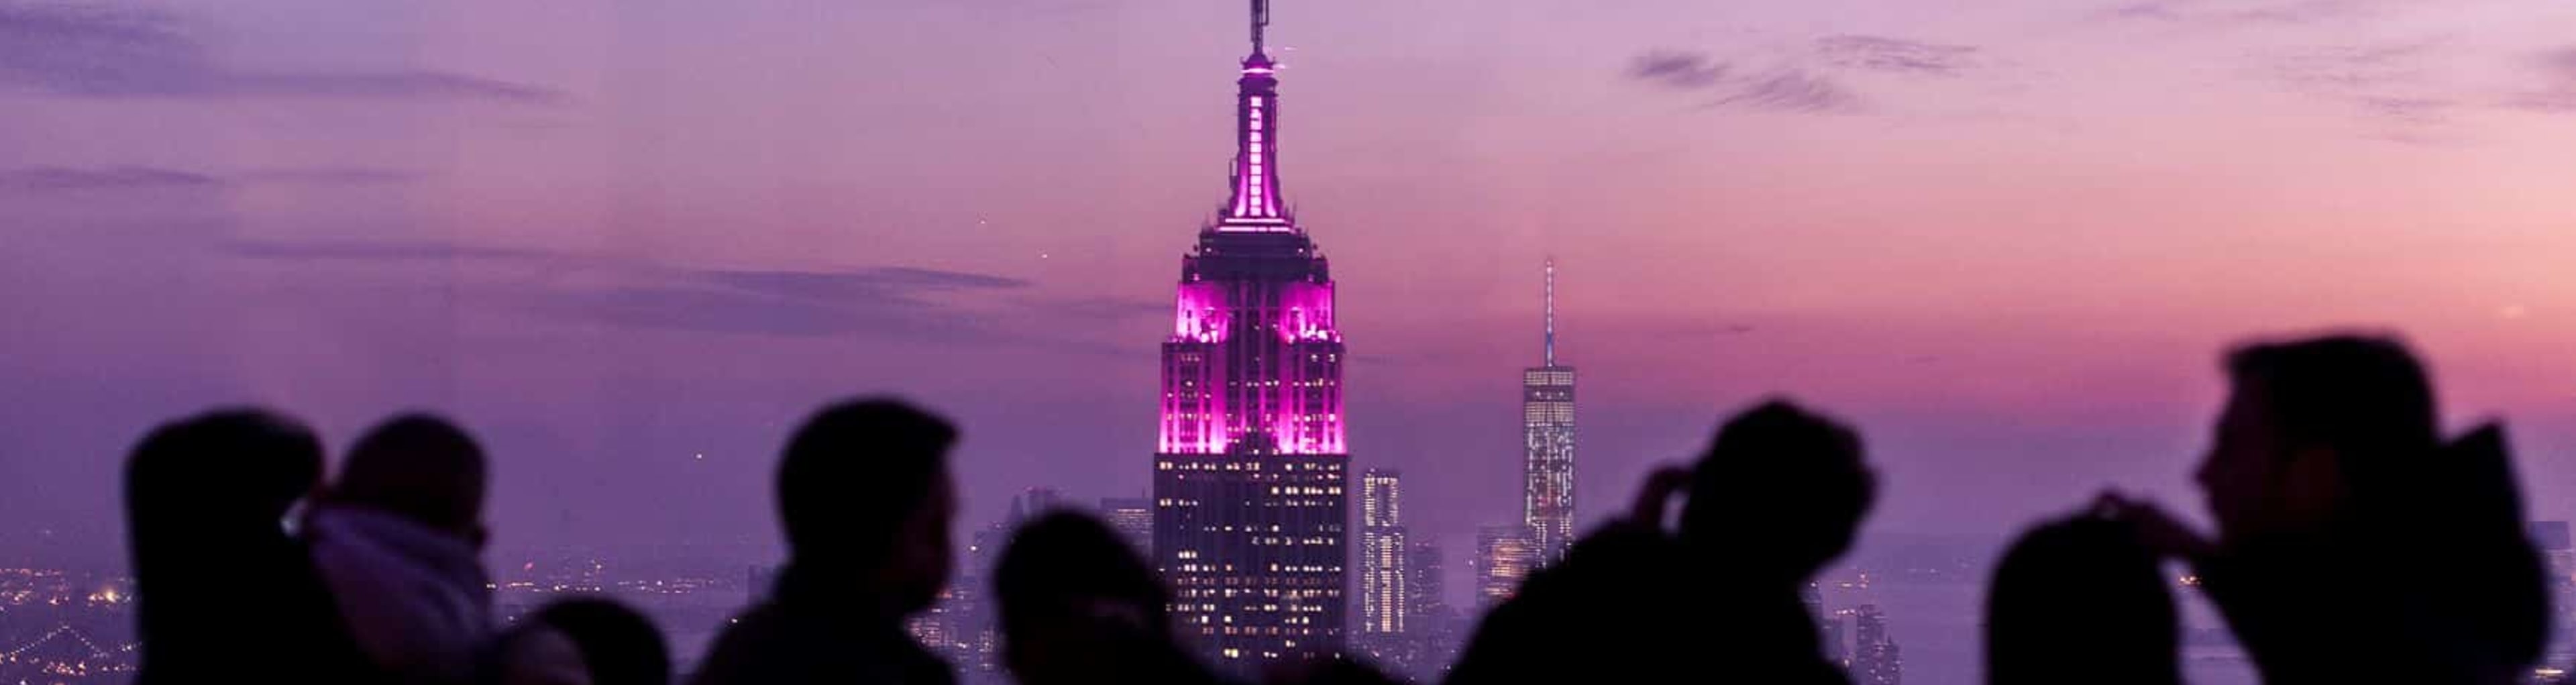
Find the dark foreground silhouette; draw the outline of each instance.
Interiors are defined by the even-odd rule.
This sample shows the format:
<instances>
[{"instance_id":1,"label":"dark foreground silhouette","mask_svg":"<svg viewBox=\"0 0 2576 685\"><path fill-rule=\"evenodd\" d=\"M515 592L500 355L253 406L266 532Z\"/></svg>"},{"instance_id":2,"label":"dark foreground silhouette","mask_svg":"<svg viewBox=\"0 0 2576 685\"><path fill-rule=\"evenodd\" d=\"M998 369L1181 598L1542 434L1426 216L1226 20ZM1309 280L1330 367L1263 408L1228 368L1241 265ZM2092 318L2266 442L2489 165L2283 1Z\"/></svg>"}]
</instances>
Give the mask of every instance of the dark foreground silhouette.
<instances>
[{"instance_id":1,"label":"dark foreground silhouette","mask_svg":"<svg viewBox=\"0 0 2576 685\"><path fill-rule=\"evenodd\" d=\"M2070 674L2084 674L2084 681L2098 685L2178 685L2183 682L2180 670L2180 624L2169 580L2160 569L2161 562L2131 522L2090 514L2034 527L2011 546L1997 564L1988 593L1985 632L1987 682L1993 685L2047 685L2067 682Z\"/></svg>"},{"instance_id":2,"label":"dark foreground silhouette","mask_svg":"<svg viewBox=\"0 0 2576 685\"><path fill-rule=\"evenodd\" d=\"M1841 425L1783 401L1756 407L1728 422L1685 478L1677 472L1652 481L1630 519L1606 526L1579 540L1563 562L1534 574L1514 597L1494 610L1472 638L1452 673L1451 683L1584 682L1651 682L1694 672L1765 683L1844 683L1848 679L1821 654L1815 625L1799 594L1813 576L1847 549L1875 496L1875 478L1863 463L1859 437ZM1688 488L1679 531L1665 531L1659 521L1671 489L1684 481Z\"/></svg>"},{"instance_id":3,"label":"dark foreground silhouette","mask_svg":"<svg viewBox=\"0 0 2576 685\"><path fill-rule=\"evenodd\" d=\"M2527 677L2545 647L2550 603L2539 556L2525 535L2521 500L2502 429L2492 423L2446 445L2440 438L2432 385L2416 357L2394 340L2352 335L2243 346L2224 364L2232 390L2196 479L2206 491L2217 530L2214 538L2190 531L2151 505L2107 494L2106 502L2139 524L2161 552L2189 563L2268 683L2369 682L2511 683Z\"/></svg>"},{"instance_id":4,"label":"dark foreground silhouette","mask_svg":"<svg viewBox=\"0 0 2576 685\"><path fill-rule=\"evenodd\" d=\"M744 614L720 636L692 681L701 685L828 683L944 684L954 682L953 669L918 644L904 628L903 619L929 607L948 578L953 550L949 533L957 505L946 457L958 434L950 422L904 404L884 400L865 400L833 405L807 421L791 439L777 472L777 504L790 558L767 599Z\"/></svg>"},{"instance_id":5,"label":"dark foreground silhouette","mask_svg":"<svg viewBox=\"0 0 2576 685\"><path fill-rule=\"evenodd\" d=\"M138 592L137 625L142 651L137 682L145 685L228 682L249 678L282 683L338 683L374 677L338 619L336 604L308 561L304 543L288 536L280 524L294 504L320 487L324 460L323 446L309 429L287 417L256 410L222 410L184 419L155 429L135 448L125 467L125 494L133 570Z\"/></svg>"},{"instance_id":6,"label":"dark foreground silhouette","mask_svg":"<svg viewBox=\"0 0 2576 685\"><path fill-rule=\"evenodd\" d=\"M2106 491L2081 515L2033 527L1998 562L1986 611L1987 676L1996 685L2065 682L2165 685L2180 682L2174 583L2163 564L2188 568L2270 683L2517 683L2541 657L2551 612L2543 564L2524 534L2521 496L2500 423L2443 440L2430 380L2409 350L2388 338L2334 336L2245 346L2225 358L2230 393L2196 473L2217 529L2195 532L2151 503ZM635 610L598 597L557 601L505 630L495 625L482 559L487 458L465 429L432 415L398 415L360 439L326 489L322 443L293 419L253 409L184 418L150 432L127 461L125 490L142 647L141 684L216 682L568 685L663 685L673 679L660 631ZM1851 545L1879 490L1855 430L1788 401L1772 401L1730 417L1692 465L1655 471L1626 515L1592 531L1485 617L1452 669L1452 683L1727 681L1825 685L1850 681L1825 655L1802 591ZM950 580L956 495L947 458L959 434L947 420L895 400L857 400L826 406L792 436L776 471L776 507L790 557L772 589L723 631L691 682L952 684L955 672L905 631ZM1170 596L1158 574L1116 533L1089 515L1055 511L1019 529L993 572L1003 662L1021 683L1223 683L1170 625ZM1331 654L1270 667L1266 680L1284 685L1393 683L1366 664ZM294 534L282 523L299 502L308 510Z\"/></svg>"},{"instance_id":7,"label":"dark foreground silhouette","mask_svg":"<svg viewBox=\"0 0 2576 685\"><path fill-rule=\"evenodd\" d=\"M1015 534L994 570L994 591L1000 603L999 627L1003 638L1003 662L1019 682L1031 685L1076 685L1085 683L1212 684L1223 680L1195 660L1176 639L1168 617L1168 595L1156 574L1117 533L1088 515L1056 511L1026 523Z\"/></svg>"}]
</instances>

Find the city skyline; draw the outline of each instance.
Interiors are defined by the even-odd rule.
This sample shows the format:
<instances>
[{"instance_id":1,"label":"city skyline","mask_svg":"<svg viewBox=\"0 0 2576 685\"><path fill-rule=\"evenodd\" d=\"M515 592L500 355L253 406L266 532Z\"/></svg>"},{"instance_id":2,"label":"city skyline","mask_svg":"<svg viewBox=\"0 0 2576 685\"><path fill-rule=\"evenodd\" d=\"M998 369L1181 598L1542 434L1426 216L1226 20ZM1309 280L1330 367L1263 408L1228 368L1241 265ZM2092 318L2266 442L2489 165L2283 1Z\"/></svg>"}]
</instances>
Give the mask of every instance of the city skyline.
<instances>
[{"instance_id":1,"label":"city skyline","mask_svg":"<svg viewBox=\"0 0 2576 685\"><path fill-rule=\"evenodd\" d=\"M1172 337L1178 232L1206 215L1220 149L1241 152L1236 117L1214 104L1242 49L1237 2L859 3L835 7L466 1L367 9L320 1L1 3L0 81L0 321L1 555L85 569L123 566L118 460L150 424L215 405L266 403L312 421L334 449L393 410L438 410L475 429L494 455L492 560L521 562L570 545L742 544L776 557L770 477L787 430L825 400L855 394L901 394L958 420L962 534L986 529L1032 486L1084 502L1150 491L1146 452L1165 448L1157 341ZM1349 468L1409 472L1408 543L1449 550L1448 600L1473 613L1480 527L1528 518L1519 371L1546 352L1529 334L1529 265L1561 260L1571 280L1560 307L1585 375L1578 531L1619 510L1648 469L1696 454L1718 417L1770 395L1796 396L1859 425L1885 490L1855 554L1895 556L1930 539L1976 551L2111 486L2202 516L2189 475L2221 397L2216 355L2246 337L2351 326L2406 334L2440 373L2446 422L2509 418L2534 518L2576 517L2576 298L2563 153L2576 147L2576 7L2536 0L2474 0L2443 8L2373 0L2006 0L1963 9L1856 0L1728 5L1312 1L1271 45L1277 73L1295 79L1296 209L1334 247L1335 331L1359 338L1336 437ZM1926 680L1925 643L1903 634L1917 682ZM1280 201L1270 173L1246 197ZM1896 630L1928 613L1891 605Z\"/></svg>"},{"instance_id":2,"label":"city skyline","mask_svg":"<svg viewBox=\"0 0 2576 685\"><path fill-rule=\"evenodd\" d=\"M1153 0L1119 11L1066 7L1062 18L892 2L800 14L773 7L624 9L576 2L543 12L478 0L379 14L308 0L247 0L224 10L148 2L62 16L10 4L0 30L56 49L2 83L0 203L17 212L8 254L0 391L10 392L8 514L36 525L0 537L0 549L115 561L111 459L151 422L218 403L265 402L305 415L335 441L398 408L440 408L486 430L509 478L495 498L501 550L594 541L774 539L756 501L786 424L828 397L901 392L956 415L971 433L958 459L968 500L1001 501L1029 483L1059 483L1087 497L1143 491L1146 475L1104 467L1150 441L1153 355L1125 343L1165 328L1170 226L1198 217L1225 113L1208 110L1210 56L1239 54L1233 4ZM2407 332L2444 374L2451 420L2502 413L2533 455L2576 452L2576 374L2551 360L2576 339L2576 292L2555 275L2569 208L2548 180L2569 135L2544 108L2576 8L2485 0L2438 12L2374 2L2296 13L2264 0L2124 12L2132 3L2003 2L1967 14L1859 1L1712 8L1672 2L1585 11L1443 1L1399 7L1319 1L1281 52L1307 88L1299 198L1332 218L1348 296L1383 303L1342 317L1373 342L1355 362L1388 381L1352 388L1365 463L1419 471L1515 453L1509 384L1478 350L1527 345L1525 267L1551 254L1585 280L1561 305L1585 341L1588 429L1579 501L1619 502L1650 465L1693 451L1724 409L1789 392L1853 417L1885 451L1888 520L1904 532L1993 535L2106 482L2186 504L2199 423L2216 410L2212 357L2242 337L2352 324ZM1499 468L1418 485L1421 529L1466 549L1477 525L1517 517L1516 474ZM1866 105L1813 112L1718 96L1786 68ZM2576 459L2530 464L2536 514L2576 515ZM2303 90L2338 72L2404 92L2377 101ZM2245 125L2163 114L2160 95L2180 88ZM906 65L808 78L803 64ZM619 70L607 45L631 45L647 72ZM137 85L82 81L104 72L154 75ZM156 124L175 117L223 136L186 135ZM1504 49L1551 34L1552 52ZM2114 42L2157 58L2103 53Z\"/></svg>"}]
</instances>

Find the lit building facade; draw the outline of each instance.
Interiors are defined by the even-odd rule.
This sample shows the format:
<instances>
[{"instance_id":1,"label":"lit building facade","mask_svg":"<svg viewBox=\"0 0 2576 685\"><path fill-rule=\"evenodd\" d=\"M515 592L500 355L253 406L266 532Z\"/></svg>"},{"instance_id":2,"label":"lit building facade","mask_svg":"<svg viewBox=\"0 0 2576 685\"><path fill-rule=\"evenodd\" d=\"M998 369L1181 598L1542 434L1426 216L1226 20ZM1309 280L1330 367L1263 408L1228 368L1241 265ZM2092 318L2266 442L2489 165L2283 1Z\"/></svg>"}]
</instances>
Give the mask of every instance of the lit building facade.
<instances>
[{"instance_id":1,"label":"lit building facade","mask_svg":"<svg viewBox=\"0 0 2576 685\"><path fill-rule=\"evenodd\" d=\"M1450 611L1445 598L1445 566L1441 549L1436 542L1426 537L1409 540L1407 546L1406 557L1407 607L1407 631L1420 635L1436 634L1448 627Z\"/></svg>"},{"instance_id":2,"label":"lit building facade","mask_svg":"<svg viewBox=\"0 0 2576 685\"><path fill-rule=\"evenodd\" d=\"M1362 621L1356 637L1368 641L1373 649L1386 644L1389 638L1405 634L1412 604L1406 531L1402 523L1401 475L1396 471L1371 468L1362 475L1360 492L1361 606Z\"/></svg>"},{"instance_id":3,"label":"lit building facade","mask_svg":"<svg viewBox=\"0 0 2576 685\"><path fill-rule=\"evenodd\" d=\"M1154 478L1154 560L1174 589L1173 619L1214 662L1232 673L1250 674L1283 659L1340 652L1345 634L1348 533L1342 378L1345 350L1334 320L1334 285L1327 262L1281 199L1278 172L1279 109L1275 65L1262 48L1268 2L1252 0L1252 53L1242 61L1235 104L1237 142L1228 201L1200 231L1195 249L1183 259L1173 330L1162 346L1159 428Z\"/></svg>"},{"instance_id":4,"label":"lit building facade","mask_svg":"<svg viewBox=\"0 0 2576 685\"><path fill-rule=\"evenodd\" d=\"M1478 600L1488 609L1512 597L1539 562L1538 548L1525 526L1488 526L1479 529L1476 562Z\"/></svg>"},{"instance_id":5,"label":"lit building facade","mask_svg":"<svg viewBox=\"0 0 2576 685\"><path fill-rule=\"evenodd\" d=\"M1552 258L1545 266L1544 311L1545 327L1543 365L1524 369L1522 386L1524 439L1523 472L1524 478L1523 521L1542 565L1560 560L1574 540L1576 455L1575 368L1558 364L1556 356L1554 313L1554 266Z\"/></svg>"},{"instance_id":6,"label":"lit building facade","mask_svg":"<svg viewBox=\"0 0 2576 685\"><path fill-rule=\"evenodd\" d=\"M1152 536L1154 512L1152 500L1147 498L1103 498L1100 503L1100 515L1107 524L1124 538L1140 555L1152 559Z\"/></svg>"}]
</instances>

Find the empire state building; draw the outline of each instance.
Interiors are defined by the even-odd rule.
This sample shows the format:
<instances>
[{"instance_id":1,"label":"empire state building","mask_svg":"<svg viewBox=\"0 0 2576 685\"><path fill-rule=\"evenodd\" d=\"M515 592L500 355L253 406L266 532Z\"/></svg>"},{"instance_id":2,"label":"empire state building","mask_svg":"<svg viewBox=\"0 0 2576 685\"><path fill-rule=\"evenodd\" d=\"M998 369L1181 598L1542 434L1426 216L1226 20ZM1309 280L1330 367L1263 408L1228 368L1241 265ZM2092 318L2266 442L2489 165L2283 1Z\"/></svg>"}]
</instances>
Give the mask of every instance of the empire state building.
<instances>
[{"instance_id":1,"label":"empire state building","mask_svg":"<svg viewBox=\"0 0 2576 685\"><path fill-rule=\"evenodd\" d=\"M1268 0L1252 0L1251 54L1242 60L1235 99L1236 144L1229 199L1199 232L1195 249L1182 260L1173 328L1162 346L1158 443L1153 482L1155 563L1173 587L1173 619L1212 660L1231 672L1249 674L1280 660L1341 650L1345 619L1347 463L1341 386L1345 349L1334 320L1334 285L1327 262L1281 198L1277 67L1263 49Z\"/></svg>"}]
</instances>

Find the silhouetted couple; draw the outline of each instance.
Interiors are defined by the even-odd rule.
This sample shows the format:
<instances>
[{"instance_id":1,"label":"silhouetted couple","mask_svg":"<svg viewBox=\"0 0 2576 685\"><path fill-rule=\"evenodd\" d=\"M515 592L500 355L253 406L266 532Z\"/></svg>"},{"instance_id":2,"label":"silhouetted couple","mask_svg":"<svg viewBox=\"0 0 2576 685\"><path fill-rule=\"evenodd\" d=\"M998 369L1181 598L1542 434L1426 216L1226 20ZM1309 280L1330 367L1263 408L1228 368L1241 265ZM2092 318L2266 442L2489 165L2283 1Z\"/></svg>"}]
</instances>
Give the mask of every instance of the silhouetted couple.
<instances>
[{"instance_id":1,"label":"silhouetted couple","mask_svg":"<svg viewBox=\"0 0 2576 685\"><path fill-rule=\"evenodd\" d=\"M138 682L426 683L544 683L564 685L658 685L668 680L668 662L657 631L639 613L602 600L573 600L549 607L510 631L498 629L479 553L486 537L481 515L487 478L484 453L463 430L425 414L396 417L355 443L337 480L324 487L323 448L311 431L289 418L258 410L225 410L174 422L150 433L128 460L126 483L142 652ZM300 503L306 508L296 533L289 533L287 515Z\"/></svg>"},{"instance_id":2,"label":"silhouetted couple","mask_svg":"<svg viewBox=\"0 0 2576 685\"><path fill-rule=\"evenodd\" d=\"M2196 478L2208 498L2216 536L2196 534L2152 505L2106 493L2088 516L2040 527L2016 545L1996 572L1988 623L1990 683L2060 682L2069 671L2106 674L2095 682L2178 683L2175 613L2156 563L2167 558L2185 562L2268 683L2517 683L2527 678L2544 650L2550 612L2544 568L2525 531L2522 503L2501 426L2490 424L2443 442L2432 387L2418 360L2397 342L2369 337L2337 336L2242 347L2225 361L2231 392Z\"/></svg>"}]
</instances>

